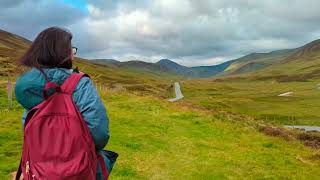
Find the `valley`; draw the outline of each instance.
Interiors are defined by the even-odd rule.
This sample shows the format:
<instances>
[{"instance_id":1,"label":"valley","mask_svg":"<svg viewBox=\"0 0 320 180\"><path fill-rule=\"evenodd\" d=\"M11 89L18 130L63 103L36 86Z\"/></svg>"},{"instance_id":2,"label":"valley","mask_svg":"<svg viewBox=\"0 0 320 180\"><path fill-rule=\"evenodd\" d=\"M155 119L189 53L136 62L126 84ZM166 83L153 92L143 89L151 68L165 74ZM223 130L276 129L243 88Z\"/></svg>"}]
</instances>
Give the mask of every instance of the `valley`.
<instances>
[{"instance_id":1,"label":"valley","mask_svg":"<svg viewBox=\"0 0 320 180\"><path fill-rule=\"evenodd\" d=\"M74 66L89 74L107 108L110 119L111 138L106 148L118 152L120 155L110 179L211 179L268 179L318 179L320 175L320 134L313 132L308 133L302 131L283 128L284 125L301 125L320 126L320 91L318 85L320 81L319 41L315 41L299 48L288 50L281 50L268 53L255 53L214 66L190 67L182 66L166 58L156 63L148 63L140 61L120 62L112 59L100 60L89 60L78 58L74 61ZM21 118L23 109L14 98L11 106L7 105L7 80L14 82L17 77L27 69L16 64L17 59L31 43L23 38L1 30L0 37L0 179L10 179L9 174L16 170L19 161L22 143L22 136ZM166 100L175 97L174 82L179 82L184 98L172 103ZM288 92L294 92L289 96L281 97L277 95Z\"/></svg>"}]
</instances>

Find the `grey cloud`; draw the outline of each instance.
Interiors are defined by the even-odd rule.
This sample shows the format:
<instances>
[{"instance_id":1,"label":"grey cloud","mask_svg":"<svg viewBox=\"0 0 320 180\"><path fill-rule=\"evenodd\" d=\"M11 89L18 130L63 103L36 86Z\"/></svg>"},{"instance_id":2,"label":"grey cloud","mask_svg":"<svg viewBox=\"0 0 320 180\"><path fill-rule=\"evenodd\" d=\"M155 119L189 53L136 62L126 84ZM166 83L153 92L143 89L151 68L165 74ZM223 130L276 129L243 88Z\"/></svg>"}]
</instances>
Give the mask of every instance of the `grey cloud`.
<instances>
[{"instance_id":1,"label":"grey cloud","mask_svg":"<svg viewBox=\"0 0 320 180\"><path fill-rule=\"evenodd\" d=\"M1 0L0 3L0 9L8 8L18 5L24 1L26 0Z\"/></svg>"},{"instance_id":2,"label":"grey cloud","mask_svg":"<svg viewBox=\"0 0 320 180\"><path fill-rule=\"evenodd\" d=\"M27 0L17 4L9 8L2 8L0 12L0 16L1 28L24 36L30 39L34 39L37 34L45 28L51 26L56 26L67 27L80 20L84 17L84 13L79 10L61 3L54 1L47 1L43 0L33 1L27 1Z\"/></svg>"},{"instance_id":3,"label":"grey cloud","mask_svg":"<svg viewBox=\"0 0 320 180\"><path fill-rule=\"evenodd\" d=\"M225 60L253 52L263 52L285 48L293 48L318 38L320 34L320 15L318 8L320 4L319 0L310 0L300 1L284 0L280 1L276 0L261 1L251 0L165 0L125 0L121 1L115 0L88 0L89 13L85 15L80 11L71 7L50 1L41 0L37 3L16 0L17 6L7 4L5 8L0 8L0 22L8 29L29 37L33 36L44 27L52 25L66 26L74 33L74 44L79 47L79 55L88 58L107 58L114 57L127 60L131 58L140 58L144 60L154 61L160 57L172 58L189 65L198 65Z\"/></svg>"}]
</instances>

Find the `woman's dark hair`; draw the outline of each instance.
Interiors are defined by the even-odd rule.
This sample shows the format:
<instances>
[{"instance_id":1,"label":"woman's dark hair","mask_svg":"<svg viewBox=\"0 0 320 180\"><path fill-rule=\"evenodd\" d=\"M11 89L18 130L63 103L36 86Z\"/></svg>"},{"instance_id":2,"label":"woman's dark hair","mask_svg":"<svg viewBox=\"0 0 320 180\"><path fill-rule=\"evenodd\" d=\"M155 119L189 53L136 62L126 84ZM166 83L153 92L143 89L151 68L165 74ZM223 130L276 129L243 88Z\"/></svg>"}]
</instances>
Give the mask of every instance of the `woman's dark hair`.
<instances>
[{"instance_id":1,"label":"woman's dark hair","mask_svg":"<svg viewBox=\"0 0 320 180\"><path fill-rule=\"evenodd\" d=\"M68 31L58 27L51 27L42 31L36 38L30 47L20 60L20 64L30 67L35 67L39 69L44 68L56 68L54 67L63 68L68 68L68 69L72 68L72 61L71 57L72 47L71 42L72 38L72 34Z\"/></svg>"}]
</instances>

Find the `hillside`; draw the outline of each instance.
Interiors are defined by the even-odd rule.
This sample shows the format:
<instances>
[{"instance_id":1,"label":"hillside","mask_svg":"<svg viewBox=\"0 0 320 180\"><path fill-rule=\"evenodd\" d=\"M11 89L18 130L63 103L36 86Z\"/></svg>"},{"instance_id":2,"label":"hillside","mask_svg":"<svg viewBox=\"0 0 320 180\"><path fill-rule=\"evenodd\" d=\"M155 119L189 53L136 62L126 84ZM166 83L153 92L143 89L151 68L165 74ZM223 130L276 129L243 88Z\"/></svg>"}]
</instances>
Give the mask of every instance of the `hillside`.
<instances>
[{"instance_id":1,"label":"hillside","mask_svg":"<svg viewBox=\"0 0 320 180\"><path fill-rule=\"evenodd\" d=\"M17 58L21 56L24 51L28 48L31 42L31 41L17 35L4 31L0 29L0 77L3 76L11 76L11 75L16 73L17 69L16 68L15 62Z\"/></svg>"},{"instance_id":2,"label":"hillside","mask_svg":"<svg viewBox=\"0 0 320 180\"><path fill-rule=\"evenodd\" d=\"M301 47L294 53L288 57L286 59L287 63L289 61L302 60L306 61L319 60L320 58L320 39L313 41Z\"/></svg>"},{"instance_id":3,"label":"hillside","mask_svg":"<svg viewBox=\"0 0 320 180\"><path fill-rule=\"evenodd\" d=\"M130 69L130 68L138 70L150 71L151 72L159 72L170 73L170 69L169 69L164 66L162 66L157 64L141 61L137 60L133 60L131 61L123 62L117 66L128 68Z\"/></svg>"},{"instance_id":4,"label":"hillside","mask_svg":"<svg viewBox=\"0 0 320 180\"><path fill-rule=\"evenodd\" d=\"M171 60L167 59L162 59L155 63L150 63L136 60L134 61L120 62L116 60L112 59L98 60L93 60L100 63L101 63L123 67L130 68L138 70L149 71L155 73L168 73L174 75L190 78L205 78L217 76L222 76L237 75L245 73L252 72L262 69L264 69L275 64L279 64L286 59L299 50L299 48L295 49L287 49L274 51L267 53L252 53L248 55L216 65L208 66L203 66L187 67L179 64Z\"/></svg>"},{"instance_id":5,"label":"hillside","mask_svg":"<svg viewBox=\"0 0 320 180\"><path fill-rule=\"evenodd\" d=\"M116 65L116 64L120 63L120 61L113 59L92 59L94 62L104 64L112 64Z\"/></svg>"},{"instance_id":6,"label":"hillside","mask_svg":"<svg viewBox=\"0 0 320 180\"><path fill-rule=\"evenodd\" d=\"M314 79L319 79L320 75L320 40L316 40L301 47L296 49L294 53L284 59L279 63L271 66L262 70L247 74L242 78L265 79L274 79L280 81L308 81Z\"/></svg>"},{"instance_id":7,"label":"hillside","mask_svg":"<svg viewBox=\"0 0 320 180\"><path fill-rule=\"evenodd\" d=\"M89 61L94 64L95 64L108 66L117 69L121 69L130 72L135 72L141 74L150 74L153 76L164 77L162 78L170 77L174 79L176 78L180 79L183 75L178 73L167 67L159 64L146 62L138 60L134 60L122 62L116 60L110 59L94 59Z\"/></svg>"},{"instance_id":8,"label":"hillside","mask_svg":"<svg viewBox=\"0 0 320 180\"><path fill-rule=\"evenodd\" d=\"M319 79L320 75L320 40L315 40L305 45L295 49L275 51L277 53L271 52L271 54L260 56L264 58L258 58L254 61L248 61L246 57L240 61L246 61L245 65L236 68L232 68L232 66L236 66L236 63L231 64L229 68L225 72L220 74L220 77L216 77L216 81L227 80L236 80L234 79L242 80L273 80L285 82L300 81L309 81ZM231 68L234 71L230 71ZM256 69L253 72L252 69ZM266 65L260 64L265 63Z\"/></svg>"},{"instance_id":9,"label":"hillside","mask_svg":"<svg viewBox=\"0 0 320 180\"><path fill-rule=\"evenodd\" d=\"M194 76L194 72L191 70L193 69L185 66L183 66L168 59L162 59L155 64L157 64L168 69L172 72L176 72L175 73L186 77L190 77Z\"/></svg>"},{"instance_id":10,"label":"hillside","mask_svg":"<svg viewBox=\"0 0 320 180\"><path fill-rule=\"evenodd\" d=\"M174 76L182 76L186 77L193 76L192 73L193 73L191 69L187 67L178 64L170 60L161 60L156 63L145 62L143 61L138 60L134 60L122 62L112 59L93 59L91 60L95 63L107 65L115 67L123 68L128 70L140 72L147 72L157 74L161 76L171 75Z\"/></svg>"},{"instance_id":11,"label":"hillside","mask_svg":"<svg viewBox=\"0 0 320 180\"><path fill-rule=\"evenodd\" d=\"M214 76L219 74L220 73L221 73L233 63L234 61L231 60L217 65L209 66L202 66L192 67L192 69L194 72L196 77L205 78Z\"/></svg>"},{"instance_id":12,"label":"hillside","mask_svg":"<svg viewBox=\"0 0 320 180\"><path fill-rule=\"evenodd\" d=\"M0 57L4 57L13 56L22 52L30 45L31 41L28 40L22 37L5 31L0 29Z\"/></svg>"},{"instance_id":13,"label":"hillside","mask_svg":"<svg viewBox=\"0 0 320 180\"><path fill-rule=\"evenodd\" d=\"M275 64L277 64L287 58L297 50L295 49L286 49L284 50L280 50L274 51L267 53L252 53L250 54L234 60L233 61L223 72L218 75L232 75L239 74L256 71L262 69L266 68Z\"/></svg>"},{"instance_id":14,"label":"hillside","mask_svg":"<svg viewBox=\"0 0 320 180\"><path fill-rule=\"evenodd\" d=\"M157 74L163 75L168 74L175 76L177 76L187 78L204 78L211 77L218 74L219 73L224 71L233 61L229 61L218 65L208 66L187 67L179 64L171 60L167 59L162 59L155 63L146 62L138 60L136 60L121 62L116 60L110 59L93 59L94 63L102 64L111 66L116 67L120 67L125 68L129 70L144 71L151 72Z\"/></svg>"}]
</instances>

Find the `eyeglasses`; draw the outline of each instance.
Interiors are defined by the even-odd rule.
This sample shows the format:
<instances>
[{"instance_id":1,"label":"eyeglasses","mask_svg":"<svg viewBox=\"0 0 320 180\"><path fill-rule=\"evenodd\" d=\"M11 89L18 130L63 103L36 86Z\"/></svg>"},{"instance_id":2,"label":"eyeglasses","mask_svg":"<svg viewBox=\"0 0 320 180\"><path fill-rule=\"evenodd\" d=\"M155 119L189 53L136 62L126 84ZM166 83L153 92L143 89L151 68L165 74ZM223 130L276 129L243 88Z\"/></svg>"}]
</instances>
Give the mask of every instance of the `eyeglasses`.
<instances>
[{"instance_id":1,"label":"eyeglasses","mask_svg":"<svg viewBox=\"0 0 320 180\"><path fill-rule=\"evenodd\" d=\"M77 53L78 48L76 47L72 47L72 52L75 56Z\"/></svg>"}]
</instances>

